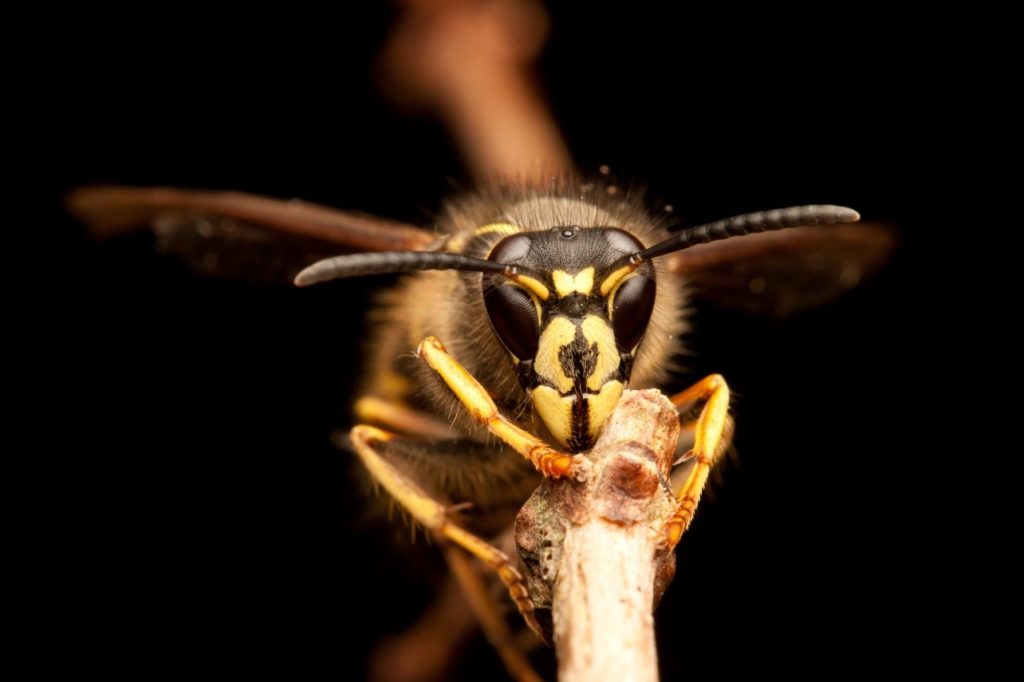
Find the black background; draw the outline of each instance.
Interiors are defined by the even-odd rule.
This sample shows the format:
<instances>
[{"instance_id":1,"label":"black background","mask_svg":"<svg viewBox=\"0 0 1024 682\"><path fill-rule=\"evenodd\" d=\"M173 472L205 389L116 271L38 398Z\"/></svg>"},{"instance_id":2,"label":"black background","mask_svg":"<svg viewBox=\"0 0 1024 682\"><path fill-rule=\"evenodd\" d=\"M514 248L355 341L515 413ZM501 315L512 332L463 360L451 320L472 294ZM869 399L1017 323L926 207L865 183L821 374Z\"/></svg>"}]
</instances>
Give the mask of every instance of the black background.
<instances>
[{"instance_id":1,"label":"black background","mask_svg":"<svg viewBox=\"0 0 1024 682\"><path fill-rule=\"evenodd\" d=\"M157 256L147 235L94 244L59 210L59 196L75 185L101 182L231 189L318 201L429 225L443 197L467 183L459 159L438 123L398 112L379 96L371 80L371 59L393 16L384 7L341 23L297 15L213 22L209 17L138 16L119 29L102 17L72 18L52 43L56 69L46 82L46 131L35 139L46 173L45 255L59 277L38 287L47 346L44 447L47 535L45 626L61 634L59 650L72 664L130 674L156 671L299 674L322 666L335 675L359 678L371 645L406 626L429 599L430 586L402 569L408 558L394 549L408 534L362 521L365 496L351 475L349 457L328 445L330 429L347 424L368 295L387 281L356 281L308 290L198 278L179 262ZM611 14L562 5L541 65L541 77L575 157L586 170L608 163L619 178L639 180L689 222L798 203L842 203L899 226L903 246L884 273L832 307L782 323L703 309L695 316L686 381L715 370L725 374L736 392L738 463L727 464L679 550L679 573L657 614L661 665L666 679L699 679L754 668L772 674L941 669L954 658L981 661L1020 645L1020 619L1002 582L1012 571L984 557L986 581L962 570L989 537L1012 541L995 530L969 529L955 496L973 477L958 458L959 396L950 397L945 413L920 414L943 390L925 353L947 322L935 297L932 247L951 219L935 208L937 162L945 153L927 129L946 64L907 47L897 26L853 16L807 34L748 35L724 24L632 4ZM457 670L461 680L500 673L500 664L479 641Z\"/></svg>"}]
</instances>

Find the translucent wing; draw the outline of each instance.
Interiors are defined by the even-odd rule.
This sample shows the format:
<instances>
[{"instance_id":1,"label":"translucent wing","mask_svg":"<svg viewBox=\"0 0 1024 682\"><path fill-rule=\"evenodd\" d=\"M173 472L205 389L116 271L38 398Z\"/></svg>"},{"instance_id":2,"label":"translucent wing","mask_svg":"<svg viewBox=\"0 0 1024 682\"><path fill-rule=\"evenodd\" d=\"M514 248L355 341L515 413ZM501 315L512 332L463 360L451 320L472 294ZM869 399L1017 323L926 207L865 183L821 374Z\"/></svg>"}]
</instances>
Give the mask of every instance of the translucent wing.
<instances>
[{"instance_id":1,"label":"translucent wing","mask_svg":"<svg viewBox=\"0 0 1024 682\"><path fill-rule=\"evenodd\" d=\"M153 229L159 250L181 256L201 274L287 282L303 267L322 258L346 250L363 251L419 250L428 248L435 239L429 232L405 223L295 200L287 201L237 192L202 191L171 188L143 188L112 186L95 186L76 189L67 198L68 210L87 225L94 236L104 238L147 228Z\"/></svg>"},{"instance_id":2,"label":"translucent wing","mask_svg":"<svg viewBox=\"0 0 1024 682\"><path fill-rule=\"evenodd\" d=\"M878 270L891 254L896 242L894 230L888 225L867 222L791 229L747 235L689 248L666 258L669 269L685 277L700 298L714 304L755 313L783 317L828 303Z\"/></svg>"}]
</instances>

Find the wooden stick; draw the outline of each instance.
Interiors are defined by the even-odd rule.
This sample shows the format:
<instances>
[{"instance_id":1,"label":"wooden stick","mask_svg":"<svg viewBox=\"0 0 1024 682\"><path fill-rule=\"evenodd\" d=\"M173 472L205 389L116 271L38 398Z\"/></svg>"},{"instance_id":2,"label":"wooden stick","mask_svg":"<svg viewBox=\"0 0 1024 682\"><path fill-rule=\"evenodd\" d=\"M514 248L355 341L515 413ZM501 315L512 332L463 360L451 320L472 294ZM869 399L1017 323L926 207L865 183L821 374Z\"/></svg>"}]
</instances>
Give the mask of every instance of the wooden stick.
<instances>
[{"instance_id":1,"label":"wooden stick","mask_svg":"<svg viewBox=\"0 0 1024 682\"><path fill-rule=\"evenodd\" d=\"M527 572L528 586L537 608L549 610L561 682L591 681L658 680L652 611L675 574L675 555L660 548L662 523L672 514L676 504L666 481L679 437L678 417L672 404L657 390L626 391L597 444L588 455L594 467L587 481L546 480L523 508L516 520L516 541Z\"/></svg>"}]
</instances>

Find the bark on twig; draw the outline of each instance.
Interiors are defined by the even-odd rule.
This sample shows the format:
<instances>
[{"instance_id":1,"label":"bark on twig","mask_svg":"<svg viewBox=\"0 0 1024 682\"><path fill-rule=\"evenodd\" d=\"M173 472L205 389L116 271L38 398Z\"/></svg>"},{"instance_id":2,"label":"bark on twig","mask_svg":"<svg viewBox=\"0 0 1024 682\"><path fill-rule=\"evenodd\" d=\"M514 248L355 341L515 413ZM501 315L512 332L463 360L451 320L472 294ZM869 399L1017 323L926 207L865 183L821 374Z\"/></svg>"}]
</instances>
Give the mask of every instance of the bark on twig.
<instances>
[{"instance_id":1,"label":"bark on twig","mask_svg":"<svg viewBox=\"0 0 1024 682\"><path fill-rule=\"evenodd\" d=\"M626 391L594 449L588 455L594 466L586 483L565 480L545 481L520 512L516 522L516 541L526 569L529 590L541 617L547 609L562 682L613 680L658 680L652 611L676 572L674 554L659 549L661 524L674 511L675 501L666 482L679 435L678 417L671 403L657 390Z\"/></svg>"}]
</instances>

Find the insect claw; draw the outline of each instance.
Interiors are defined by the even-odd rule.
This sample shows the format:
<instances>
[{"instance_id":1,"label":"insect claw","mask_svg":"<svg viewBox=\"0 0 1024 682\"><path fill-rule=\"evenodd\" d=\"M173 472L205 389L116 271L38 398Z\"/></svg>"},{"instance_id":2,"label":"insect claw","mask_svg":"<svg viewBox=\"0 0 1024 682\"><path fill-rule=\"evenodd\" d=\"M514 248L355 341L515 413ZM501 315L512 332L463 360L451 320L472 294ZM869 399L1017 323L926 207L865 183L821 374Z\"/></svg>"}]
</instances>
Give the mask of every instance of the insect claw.
<instances>
[{"instance_id":1,"label":"insect claw","mask_svg":"<svg viewBox=\"0 0 1024 682\"><path fill-rule=\"evenodd\" d=\"M416 350L416 357L423 358L425 354L424 347L428 345L443 353L447 353L446 348L438 338L433 336L429 336L420 343Z\"/></svg>"},{"instance_id":2,"label":"insect claw","mask_svg":"<svg viewBox=\"0 0 1024 682\"><path fill-rule=\"evenodd\" d=\"M593 467L592 463L588 458L583 455L574 455L569 473L572 478L578 482L587 482Z\"/></svg>"}]
</instances>

